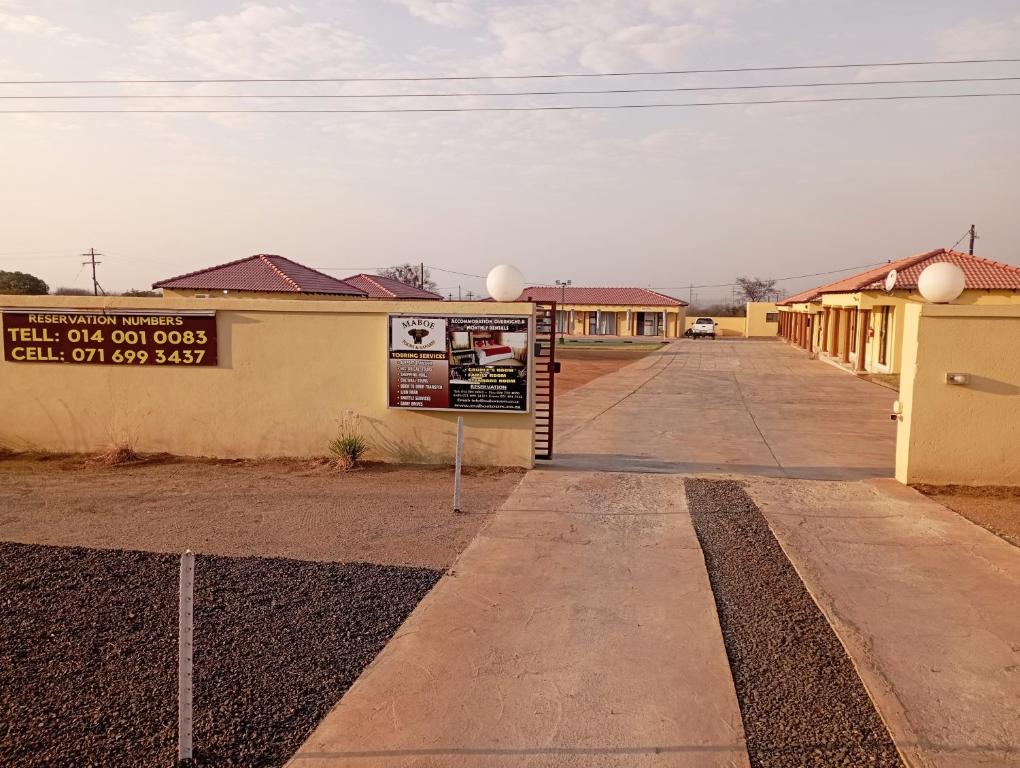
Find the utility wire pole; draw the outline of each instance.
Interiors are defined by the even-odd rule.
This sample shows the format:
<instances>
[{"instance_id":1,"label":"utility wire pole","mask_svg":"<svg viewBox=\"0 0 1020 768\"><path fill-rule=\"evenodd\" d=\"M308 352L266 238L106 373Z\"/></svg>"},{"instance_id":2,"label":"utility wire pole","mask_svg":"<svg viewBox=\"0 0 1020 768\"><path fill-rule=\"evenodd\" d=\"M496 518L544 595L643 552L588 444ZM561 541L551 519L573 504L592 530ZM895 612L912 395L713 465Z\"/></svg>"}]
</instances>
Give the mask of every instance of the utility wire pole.
<instances>
[{"instance_id":1,"label":"utility wire pole","mask_svg":"<svg viewBox=\"0 0 1020 768\"><path fill-rule=\"evenodd\" d=\"M566 288L572 284L572 280L569 279L562 281L558 279L554 282L561 288L561 300L559 310L562 314L563 321L561 325L559 323L559 317L555 320L560 327L559 338L559 344L564 344L564 336L567 329L567 317L565 297Z\"/></svg>"},{"instance_id":2,"label":"utility wire pole","mask_svg":"<svg viewBox=\"0 0 1020 768\"><path fill-rule=\"evenodd\" d=\"M976 234L976 226L972 224L969 231L969 254L972 255L974 254L975 240L979 238Z\"/></svg>"},{"instance_id":3,"label":"utility wire pole","mask_svg":"<svg viewBox=\"0 0 1020 768\"><path fill-rule=\"evenodd\" d=\"M90 248L90 252L81 254L83 257L87 257L89 260L82 263L85 266L91 265L93 286L94 290L94 295L98 296L102 290L97 280L96 271L96 266L102 263L96 261L96 256L102 256L102 254L95 252L94 248Z\"/></svg>"}]
</instances>

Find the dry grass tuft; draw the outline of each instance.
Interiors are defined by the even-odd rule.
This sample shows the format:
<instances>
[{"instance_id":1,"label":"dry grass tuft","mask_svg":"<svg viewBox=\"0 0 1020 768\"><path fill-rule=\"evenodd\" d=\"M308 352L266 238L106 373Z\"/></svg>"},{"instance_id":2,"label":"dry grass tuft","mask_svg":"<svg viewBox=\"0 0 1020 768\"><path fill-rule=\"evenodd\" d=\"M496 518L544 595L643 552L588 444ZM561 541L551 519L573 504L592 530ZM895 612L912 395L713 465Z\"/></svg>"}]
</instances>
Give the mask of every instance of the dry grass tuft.
<instances>
[{"instance_id":1,"label":"dry grass tuft","mask_svg":"<svg viewBox=\"0 0 1020 768\"><path fill-rule=\"evenodd\" d=\"M112 448L106 452L90 458L86 462L86 464L112 466L134 463L142 461L142 457L137 453L128 445L120 445Z\"/></svg>"}]
</instances>

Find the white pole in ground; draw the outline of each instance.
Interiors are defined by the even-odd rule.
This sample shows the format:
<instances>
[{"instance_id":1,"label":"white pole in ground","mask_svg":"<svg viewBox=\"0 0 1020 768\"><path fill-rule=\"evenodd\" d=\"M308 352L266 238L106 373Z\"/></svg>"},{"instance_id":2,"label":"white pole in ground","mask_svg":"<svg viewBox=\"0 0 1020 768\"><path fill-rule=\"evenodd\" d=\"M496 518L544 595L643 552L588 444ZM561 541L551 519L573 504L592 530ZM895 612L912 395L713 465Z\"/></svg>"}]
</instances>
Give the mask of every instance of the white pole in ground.
<instances>
[{"instance_id":1,"label":"white pole in ground","mask_svg":"<svg viewBox=\"0 0 1020 768\"><path fill-rule=\"evenodd\" d=\"M461 481L464 435L464 416L458 416L457 421L456 451L455 460L455 478L453 508L454 512L461 512Z\"/></svg>"},{"instance_id":2,"label":"white pole in ground","mask_svg":"<svg viewBox=\"0 0 1020 768\"><path fill-rule=\"evenodd\" d=\"M179 709L178 756L180 761L192 759L193 746L192 739L193 717L193 631L194 627L193 604L193 597L195 566L194 554L188 549L181 557L179 604Z\"/></svg>"}]
</instances>

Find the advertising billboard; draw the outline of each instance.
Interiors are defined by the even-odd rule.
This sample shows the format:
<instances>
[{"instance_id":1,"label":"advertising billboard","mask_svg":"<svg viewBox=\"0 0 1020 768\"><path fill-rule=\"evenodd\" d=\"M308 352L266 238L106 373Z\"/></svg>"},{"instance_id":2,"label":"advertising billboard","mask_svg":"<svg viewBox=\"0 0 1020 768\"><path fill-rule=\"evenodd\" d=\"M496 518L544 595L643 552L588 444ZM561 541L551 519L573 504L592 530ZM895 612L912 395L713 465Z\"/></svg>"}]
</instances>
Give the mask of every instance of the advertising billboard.
<instances>
[{"instance_id":1,"label":"advertising billboard","mask_svg":"<svg viewBox=\"0 0 1020 768\"><path fill-rule=\"evenodd\" d=\"M529 369L532 341L529 316L465 316L391 315L389 319L388 386L390 408L404 408L522 413L530 410Z\"/></svg>"}]
</instances>

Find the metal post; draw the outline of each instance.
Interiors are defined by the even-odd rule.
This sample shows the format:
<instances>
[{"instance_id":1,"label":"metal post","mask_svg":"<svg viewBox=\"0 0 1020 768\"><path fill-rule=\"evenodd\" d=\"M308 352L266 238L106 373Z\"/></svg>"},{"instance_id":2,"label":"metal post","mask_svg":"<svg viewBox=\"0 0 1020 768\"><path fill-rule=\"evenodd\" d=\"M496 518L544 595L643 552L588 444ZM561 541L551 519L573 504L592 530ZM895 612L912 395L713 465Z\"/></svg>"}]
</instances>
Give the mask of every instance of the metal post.
<instances>
[{"instance_id":1,"label":"metal post","mask_svg":"<svg viewBox=\"0 0 1020 768\"><path fill-rule=\"evenodd\" d=\"M195 565L194 554L189 549L181 556L179 598L179 677L178 686L179 706L178 759L182 761L191 759L193 746L193 673L193 596Z\"/></svg>"},{"instance_id":2,"label":"metal post","mask_svg":"<svg viewBox=\"0 0 1020 768\"><path fill-rule=\"evenodd\" d=\"M463 453L464 433L464 416L458 416L457 421L456 451L455 460L455 481L454 490L453 511L458 514L461 510L461 482Z\"/></svg>"}]
</instances>

